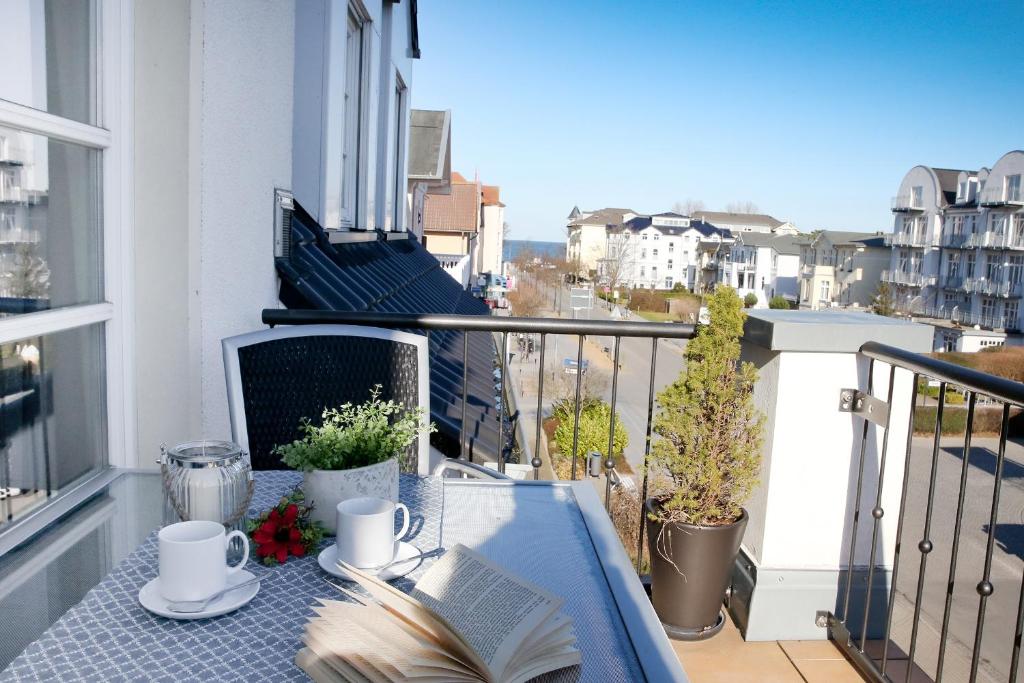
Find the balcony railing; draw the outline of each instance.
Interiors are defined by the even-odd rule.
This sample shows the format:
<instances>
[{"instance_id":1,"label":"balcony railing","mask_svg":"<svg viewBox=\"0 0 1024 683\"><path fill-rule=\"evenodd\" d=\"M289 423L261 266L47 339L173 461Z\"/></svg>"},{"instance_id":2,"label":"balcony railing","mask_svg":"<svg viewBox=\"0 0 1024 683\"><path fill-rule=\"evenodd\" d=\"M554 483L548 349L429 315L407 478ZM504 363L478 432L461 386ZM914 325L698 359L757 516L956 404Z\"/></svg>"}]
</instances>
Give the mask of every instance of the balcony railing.
<instances>
[{"instance_id":1,"label":"balcony railing","mask_svg":"<svg viewBox=\"0 0 1024 683\"><path fill-rule=\"evenodd\" d=\"M935 307L921 307L911 310L898 306L897 310L915 316L948 320L966 327L978 326L984 328L995 330L1013 330L1018 329L1019 323L1017 317L995 314L984 314L972 311L970 301L965 301L958 304ZM1019 285L1016 290L1021 291Z\"/></svg>"},{"instance_id":2,"label":"balcony railing","mask_svg":"<svg viewBox=\"0 0 1024 683\"><path fill-rule=\"evenodd\" d=\"M923 201L909 194L894 196L891 201L891 207L893 212L915 212L924 211Z\"/></svg>"},{"instance_id":3,"label":"balcony railing","mask_svg":"<svg viewBox=\"0 0 1024 683\"><path fill-rule=\"evenodd\" d=\"M937 277L933 275L928 275L916 272L905 272L901 270L893 270L887 269L882 272L881 280L883 281L906 286L919 287L932 286L936 284Z\"/></svg>"},{"instance_id":4,"label":"balcony railing","mask_svg":"<svg viewBox=\"0 0 1024 683\"><path fill-rule=\"evenodd\" d=\"M852 511L843 536L839 591L821 607L820 622L866 677L874 681L903 680L895 671L898 645L909 660L898 663L912 671L916 664L940 681L944 668L948 680L974 680L982 662L1008 664L1014 681L1020 657L1020 629L986 628L989 622L1024 624L1024 603L1012 589L1021 582L1020 566L997 562L1007 552L998 544L1000 488L1011 467L1006 455L1011 413L1024 405L1024 385L875 342L861 345L859 356L867 364L866 389L843 389L838 410L850 413L856 433L849 485ZM687 339L695 333L691 326L655 323L284 310L264 310L263 321L269 324L353 324L416 330L438 335L450 330L493 335L499 348L507 348L510 333L539 334L536 411L543 416L545 355L550 352L550 336L574 336L577 367L582 365L586 335L611 337L612 368L610 402L613 415L619 398L620 343L627 338L651 339L650 373L644 393L647 417L644 462L650 456L659 339ZM922 379L939 382L938 399L926 408L934 411L934 433L927 450L915 445L913 424L921 408L917 390ZM981 414L996 411L999 434L991 462L976 463L970 449L974 425ZM954 411L960 411L964 446L959 476L935 476L950 457L940 442ZM956 594L923 589L948 563L949 585L978 587L969 607L960 588ZM641 508L627 515L639 533L636 571L641 571L644 542L644 516ZM603 460L605 501L609 501L618 477L612 460ZM508 358L499 353L495 392L504 395ZM947 404L947 388L966 393L966 410ZM991 507L982 526L969 513L979 501L986 506L990 494ZM587 475L584 461L575 457L570 475L574 479ZM535 451L530 461L535 478L539 478L542 451ZM895 539L883 533L883 519L895 519ZM942 557L943 568L933 566L925 573L933 549ZM576 406L579 411L583 375L575 375ZM646 470L636 493L642 502L647 496ZM608 451L612 450L617 420L609 420ZM971 609L971 620L953 616L955 596L957 613ZM471 457L464 433L460 442L465 458ZM573 437L575 452L579 437L577 412ZM535 424L537 445L542 443L540 419ZM901 437L890 439L890 428L898 426ZM909 401L909 427L904 421L906 397ZM935 659L922 654L938 652L937 673ZM471 360L464 350L462 367ZM931 476L919 475L922 464ZM970 535L985 539L979 546ZM911 560L920 570L908 571Z\"/></svg>"},{"instance_id":5,"label":"balcony railing","mask_svg":"<svg viewBox=\"0 0 1024 683\"><path fill-rule=\"evenodd\" d=\"M1024 191L1020 186L1014 187L1009 187L1003 186L997 183L996 186L990 187L986 186L981 193L980 199L979 203L984 206L994 206L1013 205L1020 206L1024 205Z\"/></svg>"},{"instance_id":6,"label":"balcony railing","mask_svg":"<svg viewBox=\"0 0 1024 683\"><path fill-rule=\"evenodd\" d=\"M965 246L968 236L968 235L961 233L949 233L943 232L941 240L942 247L959 248Z\"/></svg>"},{"instance_id":7,"label":"balcony railing","mask_svg":"<svg viewBox=\"0 0 1024 683\"><path fill-rule=\"evenodd\" d=\"M871 390L858 402L858 392L850 392L850 409L864 417L857 478L842 594L834 613L825 616L832 637L871 681L909 680L915 664L928 667L926 673L935 680L976 680L983 661L988 665L997 657L1002 668L1009 664L1009 680L1017 680L1024 604L1012 590L1021 570L994 566L1001 489L1009 465L1006 456L1012 406L1015 413L1024 402L1023 384L873 342L861 346L861 354L870 359L869 378L878 363L886 364L888 372L887 392L881 396L871 396ZM883 509L883 484L887 455L904 444L889 442L897 369L904 375L912 373L907 444L903 454L901 491L897 510ZM967 405L959 481L936 477L941 463L947 456L942 447L944 417L957 409L947 408L947 389L965 391ZM973 433L980 402L987 398L996 404L998 419L998 444L985 480L979 482L969 465ZM926 451L914 458L913 439L918 387L922 379L939 382L930 457ZM967 557L972 551L961 552L961 539L974 533L973 521L965 522L969 478L980 487L971 491L972 503L979 494L991 501L982 530L978 551L983 557ZM931 553L938 548L949 553L947 590L941 595L928 591L935 604L930 604L925 591ZM953 619L954 583L973 586L978 599L968 622L966 614ZM1016 634L1001 628L985 632L990 600L998 585L1011 589L992 603L992 610L1001 609L997 618L1008 620L1016 608ZM869 627L873 606L885 632L880 643L881 655L870 653ZM926 498L909 488L915 464L928 466ZM891 576L876 575L876 560L885 547L894 548ZM877 464L867 452L871 425L882 432L882 444ZM881 528L885 513L897 514L895 538L886 544ZM909 638L899 644L909 661L900 663L891 639L909 623ZM953 522L937 521L948 502L956 500ZM881 605L871 598L877 580L882 588L891 587ZM857 553L859 535L871 538L865 552ZM937 653L937 659L920 660L922 651ZM936 623L921 628L924 614ZM932 577L945 568L931 565ZM864 502L860 493L866 485L869 491ZM913 559L918 567L902 566ZM906 678L895 669L905 667ZM954 650L962 662L950 655ZM864 466L871 457L871 469Z\"/></svg>"},{"instance_id":8,"label":"balcony railing","mask_svg":"<svg viewBox=\"0 0 1024 683\"><path fill-rule=\"evenodd\" d=\"M884 241L887 246L916 247L925 247L932 246L933 242L932 236L921 232L914 232L910 233L902 232L896 232L885 236Z\"/></svg>"}]
</instances>

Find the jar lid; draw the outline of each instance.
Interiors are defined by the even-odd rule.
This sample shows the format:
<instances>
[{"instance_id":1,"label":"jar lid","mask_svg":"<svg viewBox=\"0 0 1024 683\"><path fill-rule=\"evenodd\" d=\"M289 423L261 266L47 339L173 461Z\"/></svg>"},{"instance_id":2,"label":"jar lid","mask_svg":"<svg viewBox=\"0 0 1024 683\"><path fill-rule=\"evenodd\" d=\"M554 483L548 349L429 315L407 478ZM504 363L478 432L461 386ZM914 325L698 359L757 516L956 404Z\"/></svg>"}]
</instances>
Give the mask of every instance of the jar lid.
<instances>
[{"instance_id":1,"label":"jar lid","mask_svg":"<svg viewBox=\"0 0 1024 683\"><path fill-rule=\"evenodd\" d=\"M169 465L172 461L176 464L186 467L215 467L229 464L242 456L243 452L240 446L232 442L212 440L199 440L195 441L185 442L164 450L165 462Z\"/></svg>"}]
</instances>

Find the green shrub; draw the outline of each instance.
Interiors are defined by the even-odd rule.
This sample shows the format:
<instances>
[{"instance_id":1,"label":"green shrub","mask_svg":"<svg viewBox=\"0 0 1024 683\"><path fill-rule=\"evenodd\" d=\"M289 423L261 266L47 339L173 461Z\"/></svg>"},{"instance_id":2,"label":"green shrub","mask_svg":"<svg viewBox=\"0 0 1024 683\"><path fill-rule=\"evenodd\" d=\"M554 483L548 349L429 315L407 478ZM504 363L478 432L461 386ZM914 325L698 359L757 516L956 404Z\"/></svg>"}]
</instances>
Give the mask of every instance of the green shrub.
<instances>
[{"instance_id":1,"label":"green shrub","mask_svg":"<svg viewBox=\"0 0 1024 683\"><path fill-rule=\"evenodd\" d=\"M282 461L291 468L307 471L316 469L331 470L345 470L376 464L402 454L422 432L435 432L436 426L424 422L423 409L410 410L396 401L380 401L381 385L376 385L370 392L370 400L358 405L347 403L337 408L323 410L321 425L315 425L307 418L302 419L300 427L303 437L290 443L275 447L274 452L282 457Z\"/></svg>"},{"instance_id":2,"label":"green shrub","mask_svg":"<svg viewBox=\"0 0 1024 683\"><path fill-rule=\"evenodd\" d=\"M592 451L596 451L606 455L608 450L611 407L605 402L598 399L581 400L581 406L576 456L582 458ZM566 458L571 458L573 453L573 427L575 420L574 401L567 400L556 406L554 415L559 421L554 433L555 444L560 454ZM618 461L622 458L624 450L628 443L628 435L618 414L615 414L615 430L613 448L613 460Z\"/></svg>"},{"instance_id":3,"label":"green shrub","mask_svg":"<svg viewBox=\"0 0 1024 683\"><path fill-rule=\"evenodd\" d=\"M1001 429L1002 407L980 406L976 408L971 434L999 434ZM965 435L967 408L944 408L941 434L946 435ZM914 421L914 433L934 435L937 406L919 406L915 408ZM1024 436L1024 422L1021 418L1021 409L1011 409L1011 417L1009 423L1009 437Z\"/></svg>"},{"instance_id":4,"label":"green shrub","mask_svg":"<svg viewBox=\"0 0 1024 683\"><path fill-rule=\"evenodd\" d=\"M740 516L741 507L758 481L764 417L754 406L752 393L757 374L753 364L740 362L740 340L746 315L736 291L729 287L718 287L708 300L710 324L701 327L686 349L686 365L681 375L658 395L659 412L653 427L659 438L653 444L651 462L652 481L665 481L654 488L658 521L683 522L700 525L730 523Z\"/></svg>"},{"instance_id":5,"label":"green shrub","mask_svg":"<svg viewBox=\"0 0 1024 683\"><path fill-rule=\"evenodd\" d=\"M687 291L685 285L681 282L676 282L673 286L671 291L674 293L678 293L682 292Z\"/></svg>"},{"instance_id":6,"label":"green shrub","mask_svg":"<svg viewBox=\"0 0 1024 683\"><path fill-rule=\"evenodd\" d=\"M780 295L774 295L769 301L769 309L781 309L785 310L791 308L790 303L786 298Z\"/></svg>"},{"instance_id":7,"label":"green shrub","mask_svg":"<svg viewBox=\"0 0 1024 683\"><path fill-rule=\"evenodd\" d=\"M745 308L751 308L755 306L758 302L757 294L751 293L746 294L743 300L743 304Z\"/></svg>"}]
</instances>

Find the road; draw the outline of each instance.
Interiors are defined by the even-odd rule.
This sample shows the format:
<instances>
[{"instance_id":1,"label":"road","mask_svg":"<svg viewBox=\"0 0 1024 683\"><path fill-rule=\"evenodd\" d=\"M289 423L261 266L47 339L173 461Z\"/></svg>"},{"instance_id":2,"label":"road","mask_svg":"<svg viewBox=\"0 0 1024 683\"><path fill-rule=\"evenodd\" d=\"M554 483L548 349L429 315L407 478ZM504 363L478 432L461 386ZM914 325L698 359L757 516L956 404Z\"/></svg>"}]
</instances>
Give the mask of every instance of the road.
<instances>
[{"instance_id":1,"label":"road","mask_svg":"<svg viewBox=\"0 0 1024 683\"><path fill-rule=\"evenodd\" d=\"M625 457L634 470L638 470L643 461L645 446L652 349L651 339L623 338L620 347L620 368L617 390L616 409L629 437ZM547 414L560 389L564 393L573 391L575 377L563 375L562 361L567 358L576 359L578 348L578 336L553 335L547 340L546 373L543 405ZM655 381L656 393L675 380L684 367L685 340L659 340ZM520 392L521 402L520 409L531 426L536 409L536 355L527 363L515 353L510 370ZM613 337L591 337L584 349L584 358L590 362L590 367L608 380L601 393L606 402L611 400ZM552 290L546 290L550 299L548 315L573 319L573 311L569 308L567 290L558 295ZM611 314L599 299L592 310L576 312L575 319L611 320ZM510 341L511 350L515 351L515 345ZM557 300L557 312L553 303Z\"/></svg>"}]
</instances>

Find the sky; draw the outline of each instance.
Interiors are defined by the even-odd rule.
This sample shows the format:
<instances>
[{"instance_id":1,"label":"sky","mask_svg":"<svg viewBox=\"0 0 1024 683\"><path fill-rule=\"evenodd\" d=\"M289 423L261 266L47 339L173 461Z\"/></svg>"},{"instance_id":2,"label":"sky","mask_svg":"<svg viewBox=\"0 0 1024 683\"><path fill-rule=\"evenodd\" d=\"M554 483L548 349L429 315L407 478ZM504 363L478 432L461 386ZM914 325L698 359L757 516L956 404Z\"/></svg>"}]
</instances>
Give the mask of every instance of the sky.
<instances>
[{"instance_id":1,"label":"sky","mask_svg":"<svg viewBox=\"0 0 1024 683\"><path fill-rule=\"evenodd\" d=\"M566 218L572 208L626 207L645 214L668 210L677 202L700 199L708 210L720 210L732 201L752 202L763 212L795 223L799 229L892 230L890 202L907 170L918 164L947 168L991 168L1003 153L1024 147L1024 45L1017 31L1024 22L1024 2L772 2L624 2L557 0L419 0L420 59L413 65L412 104L414 108L452 110L452 169L500 187L512 239L563 241Z\"/></svg>"}]
</instances>

